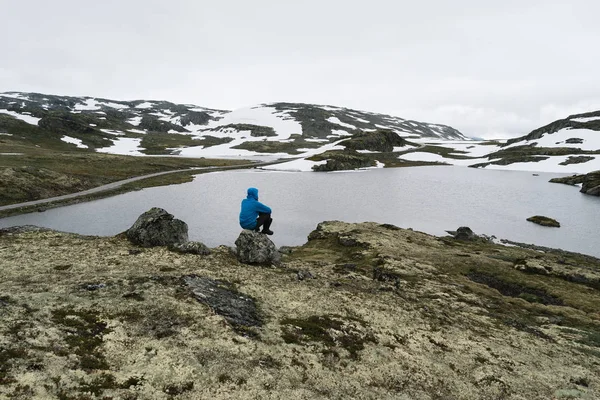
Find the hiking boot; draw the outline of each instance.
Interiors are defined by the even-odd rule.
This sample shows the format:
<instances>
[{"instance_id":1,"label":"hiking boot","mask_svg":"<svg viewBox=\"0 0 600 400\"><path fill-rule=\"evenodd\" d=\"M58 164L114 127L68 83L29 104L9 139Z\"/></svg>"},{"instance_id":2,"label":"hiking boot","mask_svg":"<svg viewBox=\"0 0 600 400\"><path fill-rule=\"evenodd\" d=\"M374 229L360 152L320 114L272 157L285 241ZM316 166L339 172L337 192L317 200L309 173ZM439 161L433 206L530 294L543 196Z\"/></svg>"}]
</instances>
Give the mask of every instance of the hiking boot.
<instances>
[{"instance_id":1,"label":"hiking boot","mask_svg":"<svg viewBox=\"0 0 600 400\"><path fill-rule=\"evenodd\" d=\"M274 232L270 230L264 230L260 232L260 233L268 235L273 235Z\"/></svg>"}]
</instances>

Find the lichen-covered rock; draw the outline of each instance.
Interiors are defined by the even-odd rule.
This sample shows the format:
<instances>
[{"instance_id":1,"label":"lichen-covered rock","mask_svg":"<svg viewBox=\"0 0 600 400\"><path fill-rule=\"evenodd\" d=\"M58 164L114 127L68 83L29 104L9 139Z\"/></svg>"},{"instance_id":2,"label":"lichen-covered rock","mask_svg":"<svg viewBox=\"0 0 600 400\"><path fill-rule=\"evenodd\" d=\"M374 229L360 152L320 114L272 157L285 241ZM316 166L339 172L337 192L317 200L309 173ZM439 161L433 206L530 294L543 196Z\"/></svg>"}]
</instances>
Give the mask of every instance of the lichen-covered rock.
<instances>
[{"instance_id":1,"label":"lichen-covered rock","mask_svg":"<svg viewBox=\"0 0 600 400\"><path fill-rule=\"evenodd\" d=\"M560 223L554 219L548 217L536 215L526 219L529 221L537 224L542 226L553 227L560 227Z\"/></svg>"},{"instance_id":2,"label":"lichen-covered rock","mask_svg":"<svg viewBox=\"0 0 600 400\"><path fill-rule=\"evenodd\" d=\"M169 247L170 250L175 251L180 253L184 253L200 255L209 255L211 252L209 248L204 244L200 242L192 241L182 243L177 243Z\"/></svg>"},{"instance_id":3,"label":"lichen-covered rock","mask_svg":"<svg viewBox=\"0 0 600 400\"><path fill-rule=\"evenodd\" d=\"M278 262L280 259L280 255L275 245L266 235L249 230L243 230L240 234L235 242L236 248L236 256L240 262L248 264L269 264Z\"/></svg>"},{"instance_id":4,"label":"lichen-covered rock","mask_svg":"<svg viewBox=\"0 0 600 400\"><path fill-rule=\"evenodd\" d=\"M163 246L167 246L187 242L188 238L188 227L186 223L176 218L163 209L155 207L139 216L131 228L126 231L127 238L133 243L144 247Z\"/></svg>"}]
</instances>

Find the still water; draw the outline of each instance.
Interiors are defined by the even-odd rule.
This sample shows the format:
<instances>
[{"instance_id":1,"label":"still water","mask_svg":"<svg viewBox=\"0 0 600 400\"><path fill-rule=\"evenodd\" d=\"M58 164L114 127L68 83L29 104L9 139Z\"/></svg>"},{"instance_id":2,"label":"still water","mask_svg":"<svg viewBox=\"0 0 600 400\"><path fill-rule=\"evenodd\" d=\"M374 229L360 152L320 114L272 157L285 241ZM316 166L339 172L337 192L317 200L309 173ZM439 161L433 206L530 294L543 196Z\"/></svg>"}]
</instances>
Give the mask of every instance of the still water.
<instances>
[{"instance_id":1,"label":"still water","mask_svg":"<svg viewBox=\"0 0 600 400\"><path fill-rule=\"evenodd\" d=\"M392 224L438 235L461 226L469 226L476 232L517 241L558 248L600 256L600 198L581 194L576 187L550 183L549 179L562 174L541 174L534 176L530 172L485 170L448 166L368 170L359 172L313 173L251 171L220 172L198 175L191 183L147 189L100 200L24 215L0 219L0 227L29 224L82 234L112 235L128 229L140 214L152 207L162 207L189 225L190 240L201 241L211 247L222 244L232 245L240 231L238 217L240 203L250 185L259 188L259 199L273 209L272 239L278 246L303 244L311 230L323 220L341 220L350 222L373 221ZM544 215L557 219L561 224L561 229L542 227L526 221L532 215Z\"/></svg>"}]
</instances>

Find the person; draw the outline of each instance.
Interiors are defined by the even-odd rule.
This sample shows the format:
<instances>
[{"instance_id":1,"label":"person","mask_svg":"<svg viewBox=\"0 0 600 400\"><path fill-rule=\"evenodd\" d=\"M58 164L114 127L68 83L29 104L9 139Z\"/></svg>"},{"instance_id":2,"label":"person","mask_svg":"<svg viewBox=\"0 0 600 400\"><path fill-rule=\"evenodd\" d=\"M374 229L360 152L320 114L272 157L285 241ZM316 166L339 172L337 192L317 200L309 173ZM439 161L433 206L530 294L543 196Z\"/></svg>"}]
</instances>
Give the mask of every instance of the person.
<instances>
[{"instance_id":1,"label":"person","mask_svg":"<svg viewBox=\"0 0 600 400\"><path fill-rule=\"evenodd\" d=\"M240 226L244 229L254 230L258 233L262 225L262 230L260 233L271 235L274 233L269 229L273 220L272 220L271 215L272 209L258 201L258 189L252 187L247 189L247 197L241 203L241 209L239 217Z\"/></svg>"}]
</instances>

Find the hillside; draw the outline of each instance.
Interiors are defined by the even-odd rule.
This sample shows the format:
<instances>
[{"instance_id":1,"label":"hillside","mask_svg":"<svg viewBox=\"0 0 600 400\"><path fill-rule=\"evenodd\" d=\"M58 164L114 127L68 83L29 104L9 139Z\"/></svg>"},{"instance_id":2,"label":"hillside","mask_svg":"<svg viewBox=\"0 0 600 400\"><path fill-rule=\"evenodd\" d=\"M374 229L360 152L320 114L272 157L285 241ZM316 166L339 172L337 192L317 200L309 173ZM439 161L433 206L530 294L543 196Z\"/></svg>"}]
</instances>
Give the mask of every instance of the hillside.
<instances>
[{"instance_id":1,"label":"hillside","mask_svg":"<svg viewBox=\"0 0 600 400\"><path fill-rule=\"evenodd\" d=\"M304 246L286 249L281 264L271 267L240 264L226 246L214 248L209 256L175 253L163 247L138 248L122 237L89 237L32 228L0 230L0 398L126 399L254 399L258 398L315 399L596 399L600 397L600 319L597 306L600 301L600 260L590 257L547 249L540 251L497 245L484 240L464 241L449 237L441 238L377 223L350 224L332 221L319 224Z\"/></svg>"},{"instance_id":2,"label":"hillside","mask_svg":"<svg viewBox=\"0 0 600 400\"><path fill-rule=\"evenodd\" d=\"M402 159L413 161L426 161L485 168L539 172L588 173L593 171L600 170L600 110L581 114L572 115L564 119L558 120L539 128L524 136L508 140L467 142L453 141L428 141L431 148L427 151L419 149L401 156Z\"/></svg>"},{"instance_id":3,"label":"hillside","mask_svg":"<svg viewBox=\"0 0 600 400\"><path fill-rule=\"evenodd\" d=\"M247 156L270 154L285 156L322 152L339 140L360 133L372 132L381 129L394 131L400 135L414 138L465 139L461 133L448 126L419 122L392 116L337 107L295 103L272 103L231 111L226 111L164 101L120 101L89 97L75 97L12 92L0 94L0 133L19 141L26 141L53 148L85 149L108 153L138 155L147 154L177 154L196 157Z\"/></svg>"}]
</instances>

